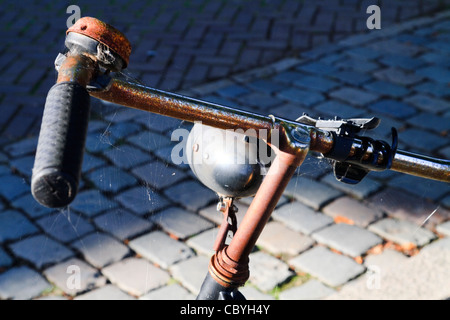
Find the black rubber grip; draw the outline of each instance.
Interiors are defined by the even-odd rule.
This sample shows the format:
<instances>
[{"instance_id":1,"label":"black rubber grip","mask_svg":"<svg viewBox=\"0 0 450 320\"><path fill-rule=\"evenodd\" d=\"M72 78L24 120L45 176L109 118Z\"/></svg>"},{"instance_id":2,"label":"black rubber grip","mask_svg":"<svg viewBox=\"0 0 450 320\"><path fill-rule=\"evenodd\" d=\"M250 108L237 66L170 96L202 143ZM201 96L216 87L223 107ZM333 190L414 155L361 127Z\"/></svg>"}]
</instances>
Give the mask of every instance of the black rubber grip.
<instances>
[{"instance_id":1,"label":"black rubber grip","mask_svg":"<svg viewBox=\"0 0 450 320\"><path fill-rule=\"evenodd\" d=\"M75 82L62 82L55 85L49 90L46 101L33 170L31 185L31 190L34 197L40 204L52 208L66 207L76 196L80 177L90 111L90 96L85 88Z\"/></svg>"}]
</instances>

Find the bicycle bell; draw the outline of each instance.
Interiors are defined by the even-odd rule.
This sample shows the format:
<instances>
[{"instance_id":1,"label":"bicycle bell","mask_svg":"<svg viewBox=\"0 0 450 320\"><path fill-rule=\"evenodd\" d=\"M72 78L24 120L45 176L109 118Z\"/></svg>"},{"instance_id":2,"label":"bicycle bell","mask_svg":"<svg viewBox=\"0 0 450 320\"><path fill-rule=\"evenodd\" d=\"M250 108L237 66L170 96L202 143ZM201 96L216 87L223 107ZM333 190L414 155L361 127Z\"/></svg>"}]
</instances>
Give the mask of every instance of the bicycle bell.
<instances>
[{"instance_id":1,"label":"bicycle bell","mask_svg":"<svg viewBox=\"0 0 450 320\"><path fill-rule=\"evenodd\" d=\"M211 127L196 123L190 131L186 144L186 152L187 160L192 170L198 179L206 186L217 193L219 196L240 198L253 196L255 194L263 180L265 174L267 170L267 166L260 161L259 152L260 148L265 148L264 153L270 149L263 140L248 136L243 133L230 130L224 130Z\"/></svg>"}]
</instances>

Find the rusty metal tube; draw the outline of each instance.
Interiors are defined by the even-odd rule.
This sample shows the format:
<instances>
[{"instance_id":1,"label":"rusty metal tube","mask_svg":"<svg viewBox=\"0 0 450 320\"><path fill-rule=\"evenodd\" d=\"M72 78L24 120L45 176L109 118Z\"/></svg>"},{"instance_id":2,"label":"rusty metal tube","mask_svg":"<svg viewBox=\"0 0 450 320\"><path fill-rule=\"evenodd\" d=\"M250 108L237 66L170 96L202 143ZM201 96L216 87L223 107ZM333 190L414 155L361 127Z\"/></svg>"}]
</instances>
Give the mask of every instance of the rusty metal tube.
<instances>
[{"instance_id":1,"label":"rusty metal tube","mask_svg":"<svg viewBox=\"0 0 450 320\"><path fill-rule=\"evenodd\" d=\"M401 150L398 150L394 158L392 165L391 170L403 173L405 173L429 179L433 179L439 181L450 182L450 160L438 159L417 154Z\"/></svg>"},{"instance_id":2,"label":"rusty metal tube","mask_svg":"<svg viewBox=\"0 0 450 320\"><path fill-rule=\"evenodd\" d=\"M109 90L100 92L91 92L91 95L97 98L129 107L142 110L191 122L201 121L202 124L211 126L222 129L241 129L245 130L252 129L257 130L266 129L270 133L272 126L272 120L269 116L264 116L211 103L167 92L118 79L114 79Z\"/></svg>"}]
</instances>

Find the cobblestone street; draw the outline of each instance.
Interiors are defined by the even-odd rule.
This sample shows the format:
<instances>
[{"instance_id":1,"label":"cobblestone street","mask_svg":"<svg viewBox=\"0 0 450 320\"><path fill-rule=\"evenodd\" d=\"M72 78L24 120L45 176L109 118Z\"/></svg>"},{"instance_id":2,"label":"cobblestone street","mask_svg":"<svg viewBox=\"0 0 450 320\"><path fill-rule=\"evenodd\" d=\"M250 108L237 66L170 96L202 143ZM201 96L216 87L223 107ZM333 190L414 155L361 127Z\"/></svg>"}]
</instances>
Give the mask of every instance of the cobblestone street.
<instances>
[{"instance_id":1,"label":"cobblestone street","mask_svg":"<svg viewBox=\"0 0 450 320\"><path fill-rule=\"evenodd\" d=\"M49 89L55 82L54 59L63 48L69 2L30 1L22 7L10 1L1 1L0 21L6 27L0 31L3 45L0 51L0 104L4 114L0 118L0 299L195 299L205 276L222 216L216 209L218 196L198 181L187 164L174 165L170 154L178 142L171 138L175 129L191 129L189 123L92 99L92 106L79 195L69 207L57 211L42 207L31 197L30 181L45 98ZM366 135L390 142L390 127L398 128L400 149L450 160L450 20L449 1L297 1L291 0L269 1L156 1L77 1L82 15L99 18L123 31L133 45L129 66L123 75L149 86L236 108L295 120L305 112L312 117L380 117L381 126ZM341 183L334 178L330 161L310 155L290 182L250 256L250 280L241 291L248 299L448 299L450 294L450 184L389 171L371 173L357 186ZM368 30L366 7L377 3L381 9L382 30ZM69 268L77 266L82 276L80 286L68 286ZM252 198L238 199L238 223L243 218Z\"/></svg>"}]
</instances>

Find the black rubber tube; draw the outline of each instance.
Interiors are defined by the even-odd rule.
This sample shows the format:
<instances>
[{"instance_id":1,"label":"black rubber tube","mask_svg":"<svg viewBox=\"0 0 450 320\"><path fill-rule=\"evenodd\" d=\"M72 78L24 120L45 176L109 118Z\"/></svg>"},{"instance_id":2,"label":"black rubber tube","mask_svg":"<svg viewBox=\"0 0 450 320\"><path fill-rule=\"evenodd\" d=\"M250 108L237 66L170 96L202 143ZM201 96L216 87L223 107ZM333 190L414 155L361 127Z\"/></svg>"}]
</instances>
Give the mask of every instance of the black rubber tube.
<instances>
[{"instance_id":1,"label":"black rubber tube","mask_svg":"<svg viewBox=\"0 0 450 320\"><path fill-rule=\"evenodd\" d=\"M64 207L71 203L76 195L80 177L90 111L90 96L85 88L75 82L61 82L53 86L48 93L45 106L33 170L31 185L31 190L34 197L39 203L47 207L54 208Z\"/></svg>"}]
</instances>

